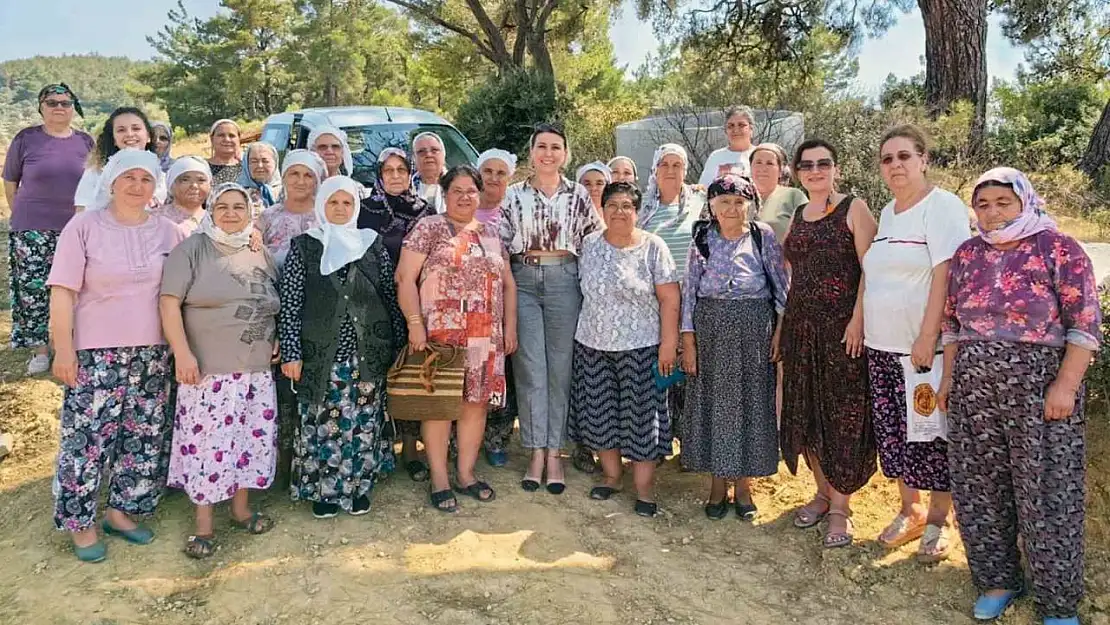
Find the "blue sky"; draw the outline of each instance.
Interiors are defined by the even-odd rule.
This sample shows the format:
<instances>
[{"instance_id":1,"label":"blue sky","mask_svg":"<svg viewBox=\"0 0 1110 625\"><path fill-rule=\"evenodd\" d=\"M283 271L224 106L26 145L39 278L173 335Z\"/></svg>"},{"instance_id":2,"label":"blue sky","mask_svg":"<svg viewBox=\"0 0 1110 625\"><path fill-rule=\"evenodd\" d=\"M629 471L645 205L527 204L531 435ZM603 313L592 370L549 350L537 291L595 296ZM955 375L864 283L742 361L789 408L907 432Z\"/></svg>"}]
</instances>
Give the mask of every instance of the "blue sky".
<instances>
[{"instance_id":1,"label":"blue sky","mask_svg":"<svg viewBox=\"0 0 1110 625\"><path fill-rule=\"evenodd\" d=\"M52 54L97 52L106 55L120 55L135 58L149 58L152 52L144 37L156 32L165 21L166 13L176 5L176 0L55 0L44 2L21 0L0 0L0 60ZM919 12L903 15L898 23L880 39L866 41L861 48L859 86L866 93L874 94L890 72L901 78L911 76L923 70L924 32ZM657 43L649 25L638 23L631 6L627 6L613 28L615 50L620 63L631 69L638 67L649 53L654 51ZM988 71L992 78L1011 78L1023 55L1002 38L998 21L992 18L988 39ZM191 14L203 17L213 14L218 9L218 0L185 0L184 4Z\"/></svg>"}]
</instances>

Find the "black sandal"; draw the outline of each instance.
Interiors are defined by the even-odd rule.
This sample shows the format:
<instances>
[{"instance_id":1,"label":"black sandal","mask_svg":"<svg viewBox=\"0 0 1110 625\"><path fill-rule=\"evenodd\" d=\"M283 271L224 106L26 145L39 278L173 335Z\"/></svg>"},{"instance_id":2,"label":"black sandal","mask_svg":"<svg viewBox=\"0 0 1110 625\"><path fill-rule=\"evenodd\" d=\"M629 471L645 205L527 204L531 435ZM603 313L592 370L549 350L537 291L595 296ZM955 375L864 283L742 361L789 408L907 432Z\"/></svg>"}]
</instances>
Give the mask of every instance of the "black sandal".
<instances>
[{"instance_id":1,"label":"black sandal","mask_svg":"<svg viewBox=\"0 0 1110 625\"><path fill-rule=\"evenodd\" d=\"M216 543L214 535L202 536L192 535L187 538L184 551L187 556L194 559L204 559L210 557L216 551Z\"/></svg>"},{"instance_id":2,"label":"black sandal","mask_svg":"<svg viewBox=\"0 0 1110 625\"><path fill-rule=\"evenodd\" d=\"M711 520L722 520L727 516L730 503L726 494L718 503L707 503L704 507L705 516Z\"/></svg>"},{"instance_id":3,"label":"black sandal","mask_svg":"<svg viewBox=\"0 0 1110 625\"><path fill-rule=\"evenodd\" d=\"M415 482L424 482L429 480L430 474L427 466L422 461L416 460L406 462L405 468L411 480Z\"/></svg>"},{"instance_id":4,"label":"black sandal","mask_svg":"<svg viewBox=\"0 0 1110 625\"><path fill-rule=\"evenodd\" d=\"M457 501L451 489L433 492L429 495L432 507L441 512L446 513L455 513L458 509Z\"/></svg>"},{"instance_id":5,"label":"black sandal","mask_svg":"<svg viewBox=\"0 0 1110 625\"><path fill-rule=\"evenodd\" d=\"M738 500L735 503L735 509L737 517L741 520L751 522L757 517L758 509L754 502L746 504Z\"/></svg>"},{"instance_id":6,"label":"black sandal","mask_svg":"<svg viewBox=\"0 0 1110 625\"><path fill-rule=\"evenodd\" d=\"M658 507L656 502L648 502L637 499L634 508L636 514L643 517L652 518L656 517L658 514Z\"/></svg>"},{"instance_id":7,"label":"black sandal","mask_svg":"<svg viewBox=\"0 0 1110 625\"><path fill-rule=\"evenodd\" d=\"M479 480L467 486L455 485L454 490L459 493L466 495L480 502L490 502L496 499L496 493L490 485L484 482ZM482 493L488 493L488 497L482 497Z\"/></svg>"},{"instance_id":8,"label":"black sandal","mask_svg":"<svg viewBox=\"0 0 1110 625\"><path fill-rule=\"evenodd\" d=\"M604 501L610 499L615 494L621 492L620 489L602 485L592 488L589 494L589 497L594 500Z\"/></svg>"}]
</instances>

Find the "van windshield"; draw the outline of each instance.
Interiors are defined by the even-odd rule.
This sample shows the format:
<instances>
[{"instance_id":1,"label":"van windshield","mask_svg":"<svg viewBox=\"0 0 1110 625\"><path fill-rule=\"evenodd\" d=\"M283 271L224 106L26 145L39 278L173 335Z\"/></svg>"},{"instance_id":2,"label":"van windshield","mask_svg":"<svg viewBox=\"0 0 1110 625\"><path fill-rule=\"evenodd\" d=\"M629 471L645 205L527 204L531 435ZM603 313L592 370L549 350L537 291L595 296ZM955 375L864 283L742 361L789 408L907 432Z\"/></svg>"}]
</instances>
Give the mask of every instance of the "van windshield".
<instances>
[{"instance_id":1,"label":"van windshield","mask_svg":"<svg viewBox=\"0 0 1110 625\"><path fill-rule=\"evenodd\" d=\"M354 171L351 176L365 186L373 186L377 175L377 157L381 150L388 147L400 148L411 154L411 139L422 132L431 131L435 133L443 140L446 150L446 164L447 168L466 163L473 164L477 158L477 152L454 127L432 124L405 124L391 123L342 128L347 134L354 161Z\"/></svg>"}]
</instances>

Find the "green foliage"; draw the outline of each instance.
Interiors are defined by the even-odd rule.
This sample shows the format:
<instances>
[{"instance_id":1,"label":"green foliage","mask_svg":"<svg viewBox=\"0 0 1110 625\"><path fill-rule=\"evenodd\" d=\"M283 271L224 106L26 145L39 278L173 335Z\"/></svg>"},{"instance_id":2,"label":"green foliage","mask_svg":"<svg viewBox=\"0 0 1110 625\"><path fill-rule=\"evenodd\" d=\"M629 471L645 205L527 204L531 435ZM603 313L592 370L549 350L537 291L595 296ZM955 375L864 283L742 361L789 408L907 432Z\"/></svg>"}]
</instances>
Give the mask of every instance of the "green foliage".
<instances>
[{"instance_id":1,"label":"green foliage","mask_svg":"<svg viewBox=\"0 0 1110 625\"><path fill-rule=\"evenodd\" d=\"M487 83L472 90L469 98L459 109L454 120L458 127L479 150L497 147L522 154L526 153L533 126L537 123L555 121L557 116L556 95L552 84L548 78L537 72L526 70L511 70L503 76L490 79Z\"/></svg>"},{"instance_id":2,"label":"green foliage","mask_svg":"<svg viewBox=\"0 0 1110 625\"><path fill-rule=\"evenodd\" d=\"M1110 349L1101 349L1095 356L1084 378L1089 398L1099 402L1104 407L1110 403ZM1100 286L1099 293L1099 298L1102 315L1101 324L1102 335L1110 338L1110 289Z\"/></svg>"}]
</instances>

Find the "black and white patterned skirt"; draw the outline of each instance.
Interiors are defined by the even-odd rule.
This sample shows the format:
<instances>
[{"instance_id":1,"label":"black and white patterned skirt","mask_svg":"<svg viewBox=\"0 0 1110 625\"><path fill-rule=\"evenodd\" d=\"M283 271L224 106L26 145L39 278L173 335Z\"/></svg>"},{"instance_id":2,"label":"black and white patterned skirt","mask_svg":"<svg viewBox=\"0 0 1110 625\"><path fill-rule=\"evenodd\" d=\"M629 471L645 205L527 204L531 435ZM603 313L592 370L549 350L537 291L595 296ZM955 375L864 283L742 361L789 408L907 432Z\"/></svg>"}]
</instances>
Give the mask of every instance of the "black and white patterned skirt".
<instances>
[{"instance_id":1,"label":"black and white patterned skirt","mask_svg":"<svg viewBox=\"0 0 1110 625\"><path fill-rule=\"evenodd\" d=\"M569 420L569 434L571 439L593 450L621 450L622 456L634 461L654 461L671 453L673 440L665 390L660 390L655 384L652 367L658 358L658 346L615 352L595 350L576 342L575 346Z\"/></svg>"}]
</instances>

